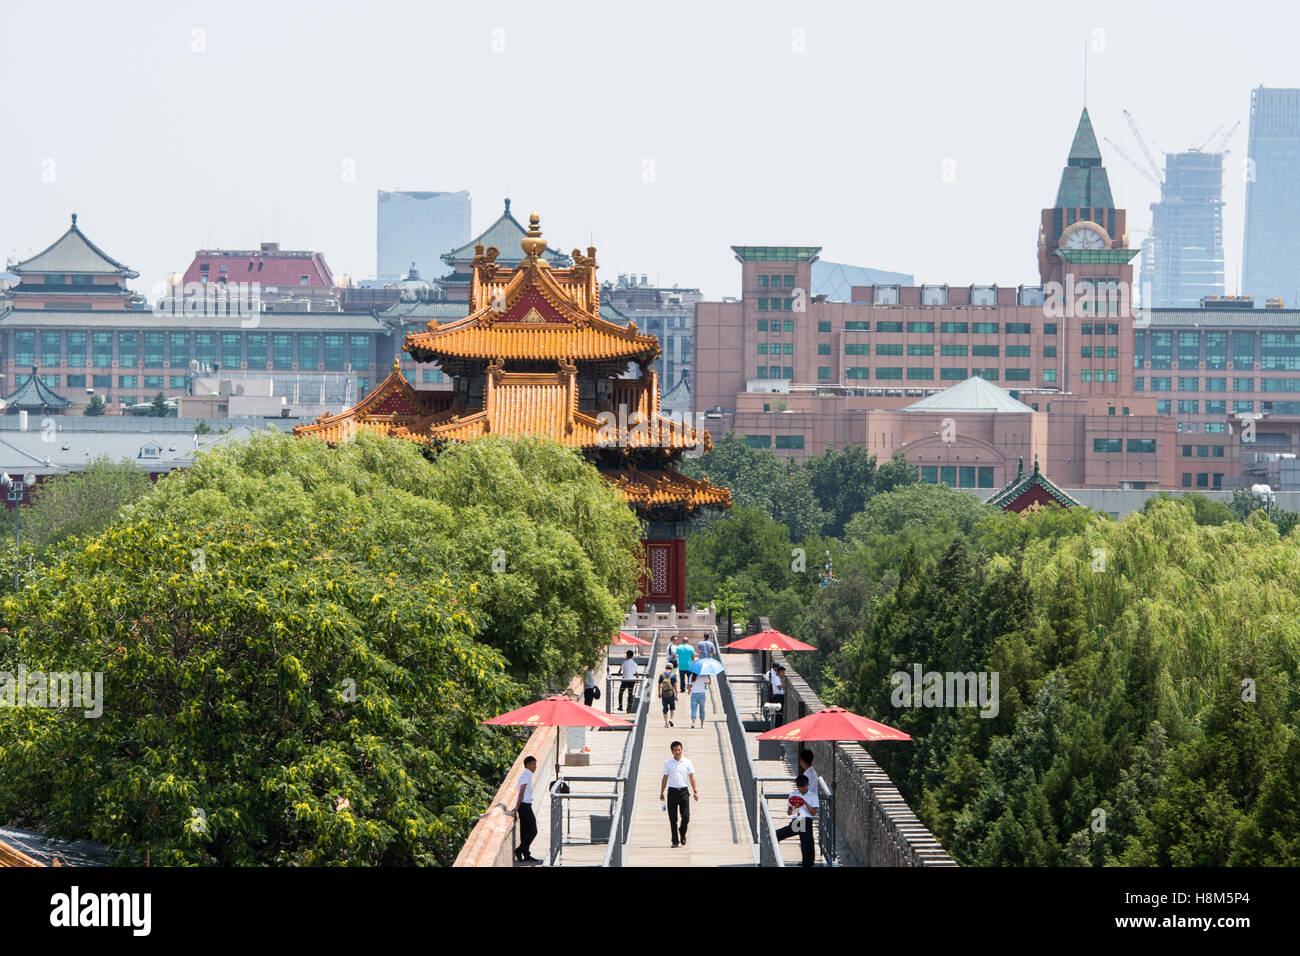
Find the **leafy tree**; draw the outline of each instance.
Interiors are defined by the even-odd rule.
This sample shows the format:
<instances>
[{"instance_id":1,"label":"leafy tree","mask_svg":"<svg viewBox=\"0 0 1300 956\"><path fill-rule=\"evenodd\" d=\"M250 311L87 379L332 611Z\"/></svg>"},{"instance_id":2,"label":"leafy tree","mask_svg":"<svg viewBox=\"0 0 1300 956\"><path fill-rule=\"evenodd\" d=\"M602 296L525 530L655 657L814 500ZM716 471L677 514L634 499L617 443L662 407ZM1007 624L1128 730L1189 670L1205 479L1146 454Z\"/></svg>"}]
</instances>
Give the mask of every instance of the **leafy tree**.
<instances>
[{"instance_id":1,"label":"leafy tree","mask_svg":"<svg viewBox=\"0 0 1300 956\"><path fill-rule=\"evenodd\" d=\"M115 463L105 456L92 461L83 471L51 477L41 482L33 493L31 505L23 508L20 518L24 537L31 541L38 555L71 536L92 534L108 526L125 506L145 495L153 485L148 474L127 460Z\"/></svg>"},{"instance_id":2,"label":"leafy tree","mask_svg":"<svg viewBox=\"0 0 1300 956\"><path fill-rule=\"evenodd\" d=\"M878 469L876 456L869 454L863 445L853 445L840 452L829 446L824 454L809 458L803 463L811 478L812 489L819 505L828 512L829 518L825 534L834 537L841 537L849 520L861 510L873 495L916 483L916 469L901 455Z\"/></svg>"},{"instance_id":3,"label":"leafy tree","mask_svg":"<svg viewBox=\"0 0 1300 956\"><path fill-rule=\"evenodd\" d=\"M98 395L93 395L87 405L83 410L83 415L92 417L104 415L107 407L104 399Z\"/></svg>"},{"instance_id":4,"label":"leafy tree","mask_svg":"<svg viewBox=\"0 0 1300 956\"><path fill-rule=\"evenodd\" d=\"M818 534L826 523L827 515L815 500L809 472L792 461L784 461L769 451L750 447L730 431L705 455L697 459L687 459L682 462L681 471L695 478L708 477L713 483L730 488L734 507L751 505L759 508L774 520L785 525L794 541ZM703 526L718 518L706 517L696 525Z\"/></svg>"},{"instance_id":5,"label":"leafy tree","mask_svg":"<svg viewBox=\"0 0 1300 956\"><path fill-rule=\"evenodd\" d=\"M1191 507L1197 524L1202 525L1220 525L1243 518L1251 512L1240 515L1230 506L1199 493L1187 493L1175 496L1164 490L1146 500L1143 509L1143 513L1149 513L1158 502L1169 500L1180 502ZM1259 499L1253 499L1257 504Z\"/></svg>"},{"instance_id":6,"label":"leafy tree","mask_svg":"<svg viewBox=\"0 0 1300 956\"><path fill-rule=\"evenodd\" d=\"M168 404L165 395L160 391L152 401L149 416L161 418L166 417L171 413L171 409Z\"/></svg>"},{"instance_id":7,"label":"leafy tree","mask_svg":"<svg viewBox=\"0 0 1300 956\"><path fill-rule=\"evenodd\" d=\"M203 434L210 434L214 431L208 424L205 419L200 419L195 427L194 432L196 435Z\"/></svg>"},{"instance_id":8,"label":"leafy tree","mask_svg":"<svg viewBox=\"0 0 1300 956\"><path fill-rule=\"evenodd\" d=\"M921 528L946 526L968 535L978 522L994 510L984 504L973 494L955 491L945 486L918 483L873 497L862 511L848 522L845 533L846 540L860 544L876 536L896 533L909 526Z\"/></svg>"}]
</instances>

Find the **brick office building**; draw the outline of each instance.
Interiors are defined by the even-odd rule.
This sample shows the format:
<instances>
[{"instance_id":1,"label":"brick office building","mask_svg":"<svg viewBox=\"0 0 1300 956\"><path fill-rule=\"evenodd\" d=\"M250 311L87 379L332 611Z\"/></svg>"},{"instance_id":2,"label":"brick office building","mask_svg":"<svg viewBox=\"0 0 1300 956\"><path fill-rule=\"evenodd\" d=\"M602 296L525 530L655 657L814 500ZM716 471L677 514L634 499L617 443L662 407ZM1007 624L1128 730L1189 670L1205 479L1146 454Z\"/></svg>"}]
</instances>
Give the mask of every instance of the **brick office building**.
<instances>
[{"instance_id":1,"label":"brick office building","mask_svg":"<svg viewBox=\"0 0 1300 956\"><path fill-rule=\"evenodd\" d=\"M806 296L819 246L733 246L741 266L742 292L739 302L696 305L696 410L721 415L715 432L733 428L751 444L802 459L831 445L861 444L882 458L900 451L921 469L922 478L974 489L998 489L1014 478L1020 458L1037 454L1044 471L1066 487L1135 488L1180 487L1178 422L1158 409L1158 399L1135 383L1133 268L1124 210L1115 207L1087 110L1079 120L1054 205L1041 211L1038 233L1039 286L879 285L855 288L852 303L831 303ZM996 384L1008 401L993 401L991 392L968 387L953 400L926 404L920 400L972 378Z\"/></svg>"}]
</instances>

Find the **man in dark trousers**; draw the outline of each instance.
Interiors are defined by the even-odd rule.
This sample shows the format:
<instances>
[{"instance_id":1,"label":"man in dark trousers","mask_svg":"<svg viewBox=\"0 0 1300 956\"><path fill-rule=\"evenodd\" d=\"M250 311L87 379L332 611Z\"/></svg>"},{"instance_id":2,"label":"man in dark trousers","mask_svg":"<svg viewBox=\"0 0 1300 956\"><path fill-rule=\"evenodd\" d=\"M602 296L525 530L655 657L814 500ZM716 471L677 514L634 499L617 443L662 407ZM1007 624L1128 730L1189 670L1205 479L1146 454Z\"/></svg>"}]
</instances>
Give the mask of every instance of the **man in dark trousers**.
<instances>
[{"instance_id":1,"label":"man in dark trousers","mask_svg":"<svg viewBox=\"0 0 1300 956\"><path fill-rule=\"evenodd\" d=\"M670 746L672 757L666 761L661 782L661 803L667 790L667 806L672 838L672 847L685 846L690 814L689 795L693 792L695 800L699 801L699 793L696 784L693 763L688 759L682 759L682 745L680 741L673 741ZM679 826L678 822L679 812L681 821Z\"/></svg>"},{"instance_id":2,"label":"man in dark trousers","mask_svg":"<svg viewBox=\"0 0 1300 956\"><path fill-rule=\"evenodd\" d=\"M515 852L515 859L520 862L535 864L543 862L531 856L530 849L532 841L537 835L538 829L532 807L533 799L533 783L536 764L536 757L529 756L524 759L524 771L520 778L518 798L514 813L519 820L520 830L519 845Z\"/></svg>"},{"instance_id":3,"label":"man in dark trousers","mask_svg":"<svg viewBox=\"0 0 1300 956\"><path fill-rule=\"evenodd\" d=\"M797 833L800 838L802 858L801 867L814 867L815 853L813 835L813 820L819 809L818 797L810 791L808 776L800 773L795 780L795 791L790 795L787 806L787 815L792 817L791 823L775 832L778 840L783 840Z\"/></svg>"}]
</instances>

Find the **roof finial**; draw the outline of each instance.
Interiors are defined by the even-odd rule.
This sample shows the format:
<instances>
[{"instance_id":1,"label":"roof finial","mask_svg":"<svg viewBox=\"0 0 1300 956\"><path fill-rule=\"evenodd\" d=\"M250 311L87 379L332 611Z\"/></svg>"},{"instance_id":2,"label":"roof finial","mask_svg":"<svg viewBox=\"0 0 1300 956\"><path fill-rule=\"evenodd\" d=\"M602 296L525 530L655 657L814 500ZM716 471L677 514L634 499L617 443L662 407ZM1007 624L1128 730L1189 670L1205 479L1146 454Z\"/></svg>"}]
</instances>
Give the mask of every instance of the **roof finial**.
<instances>
[{"instance_id":1,"label":"roof finial","mask_svg":"<svg viewBox=\"0 0 1300 956\"><path fill-rule=\"evenodd\" d=\"M531 258L536 259L546 250L548 243L542 236L540 228L540 216L534 211L530 216L530 227L521 242L522 250Z\"/></svg>"},{"instance_id":2,"label":"roof finial","mask_svg":"<svg viewBox=\"0 0 1300 956\"><path fill-rule=\"evenodd\" d=\"M75 228L77 224L77 215L75 212L71 214L71 226Z\"/></svg>"},{"instance_id":3,"label":"roof finial","mask_svg":"<svg viewBox=\"0 0 1300 956\"><path fill-rule=\"evenodd\" d=\"M504 210L507 215L510 213L510 208L511 202L510 198L506 197L504 201Z\"/></svg>"},{"instance_id":4,"label":"roof finial","mask_svg":"<svg viewBox=\"0 0 1300 956\"><path fill-rule=\"evenodd\" d=\"M1034 457L1034 474L1037 475L1039 474L1039 465L1038 454L1039 453L1035 452Z\"/></svg>"},{"instance_id":5,"label":"roof finial","mask_svg":"<svg viewBox=\"0 0 1300 956\"><path fill-rule=\"evenodd\" d=\"M1023 475L1023 455L1018 457L1018 464L1017 479Z\"/></svg>"},{"instance_id":6,"label":"roof finial","mask_svg":"<svg viewBox=\"0 0 1300 956\"><path fill-rule=\"evenodd\" d=\"M401 365L401 360L400 356L394 357L393 366L393 373L400 373Z\"/></svg>"}]
</instances>

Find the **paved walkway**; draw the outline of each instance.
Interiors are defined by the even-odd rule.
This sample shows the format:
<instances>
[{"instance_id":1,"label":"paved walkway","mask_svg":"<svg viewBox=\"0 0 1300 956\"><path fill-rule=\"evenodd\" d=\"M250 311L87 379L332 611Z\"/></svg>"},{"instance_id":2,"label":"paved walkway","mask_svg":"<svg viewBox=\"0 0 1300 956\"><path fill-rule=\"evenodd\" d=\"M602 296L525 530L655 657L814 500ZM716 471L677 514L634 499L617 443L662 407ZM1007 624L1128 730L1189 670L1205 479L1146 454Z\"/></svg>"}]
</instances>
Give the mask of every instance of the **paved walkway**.
<instances>
[{"instance_id":1,"label":"paved walkway","mask_svg":"<svg viewBox=\"0 0 1300 956\"><path fill-rule=\"evenodd\" d=\"M692 730L688 696L679 697L673 728L664 727L660 707L655 705L649 718L635 806L626 847L627 866L752 866L757 863L756 848L751 842L724 715L719 712L720 700L716 684L709 690L705 725ZM694 763L700 800L692 800L687 845L672 849L669 821L659 798L664 762L671 757L670 744L676 739L683 743L684 755ZM728 669L741 673L750 673L753 655L728 653L721 658Z\"/></svg>"}]
</instances>

